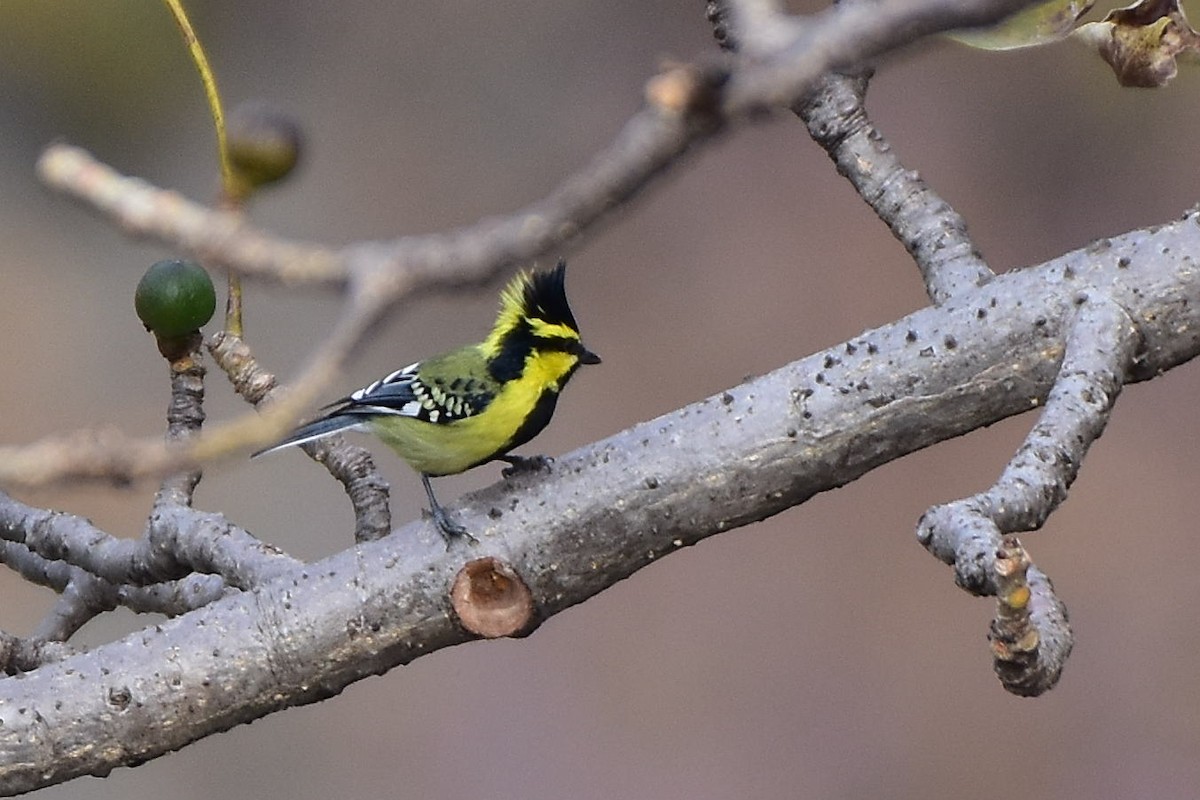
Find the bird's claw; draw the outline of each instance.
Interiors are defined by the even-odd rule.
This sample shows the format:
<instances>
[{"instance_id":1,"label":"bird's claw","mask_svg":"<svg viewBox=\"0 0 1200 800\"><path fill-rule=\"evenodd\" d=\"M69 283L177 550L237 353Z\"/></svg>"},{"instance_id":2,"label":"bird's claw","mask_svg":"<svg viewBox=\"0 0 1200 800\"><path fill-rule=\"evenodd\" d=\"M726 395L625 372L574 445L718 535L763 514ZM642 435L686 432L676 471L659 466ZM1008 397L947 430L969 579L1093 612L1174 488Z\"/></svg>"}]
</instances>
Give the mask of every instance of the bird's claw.
<instances>
[{"instance_id":1,"label":"bird's claw","mask_svg":"<svg viewBox=\"0 0 1200 800\"><path fill-rule=\"evenodd\" d=\"M522 456L507 455L500 458L511 465L502 470L502 477L509 478L522 474L537 472L550 472L555 460L549 456L539 455L526 457Z\"/></svg>"},{"instance_id":2,"label":"bird's claw","mask_svg":"<svg viewBox=\"0 0 1200 800\"><path fill-rule=\"evenodd\" d=\"M439 507L431 511L431 516L444 540L448 549L454 540L460 538L465 538L473 544L478 544L478 539L471 534L464 526L450 519L448 515Z\"/></svg>"}]
</instances>

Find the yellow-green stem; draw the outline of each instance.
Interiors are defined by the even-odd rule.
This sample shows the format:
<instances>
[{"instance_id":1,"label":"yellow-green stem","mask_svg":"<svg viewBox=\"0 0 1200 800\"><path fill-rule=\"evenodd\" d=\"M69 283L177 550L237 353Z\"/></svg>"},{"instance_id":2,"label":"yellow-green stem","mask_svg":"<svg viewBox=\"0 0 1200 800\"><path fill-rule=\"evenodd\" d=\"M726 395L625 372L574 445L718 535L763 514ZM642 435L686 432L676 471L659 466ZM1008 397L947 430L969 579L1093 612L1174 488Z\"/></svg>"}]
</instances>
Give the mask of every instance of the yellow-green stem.
<instances>
[{"instance_id":1,"label":"yellow-green stem","mask_svg":"<svg viewBox=\"0 0 1200 800\"><path fill-rule=\"evenodd\" d=\"M194 64L201 78L216 133L224 205L239 208L244 193L234 171L228 148L223 108L217 83L203 47L190 22L181 0L163 0L173 17L183 36ZM228 288L225 323L225 330L230 334L239 338L243 336L242 290L239 276L230 273L228 277Z\"/></svg>"},{"instance_id":2,"label":"yellow-green stem","mask_svg":"<svg viewBox=\"0 0 1200 800\"><path fill-rule=\"evenodd\" d=\"M181 0L163 0L181 31L189 50L192 60L200 75L216 131L219 160L223 187L227 195L234 196L236 192L235 185L236 181L227 146L224 116L221 99L214 74L208 61L204 49L189 20Z\"/></svg>"},{"instance_id":3,"label":"yellow-green stem","mask_svg":"<svg viewBox=\"0 0 1200 800\"><path fill-rule=\"evenodd\" d=\"M230 272L228 279L228 290L225 323L225 330L229 335L243 339L242 290L240 276Z\"/></svg>"}]
</instances>

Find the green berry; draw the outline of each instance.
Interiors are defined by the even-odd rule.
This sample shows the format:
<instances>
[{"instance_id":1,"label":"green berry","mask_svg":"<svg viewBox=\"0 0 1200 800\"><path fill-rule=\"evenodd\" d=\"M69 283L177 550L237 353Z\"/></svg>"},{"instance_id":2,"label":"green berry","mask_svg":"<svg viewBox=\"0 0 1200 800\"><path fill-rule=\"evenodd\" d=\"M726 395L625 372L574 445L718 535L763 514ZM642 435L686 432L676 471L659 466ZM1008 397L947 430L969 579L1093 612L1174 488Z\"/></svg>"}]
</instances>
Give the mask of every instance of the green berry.
<instances>
[{"instance_id":1,"label":"green berry","mask_svg":"<svg viewBox=\"0 0 1200 800\"><path fill-rule=\"evenodd\" d=\"M227 123L227 145L231 161L238 179L249 191L282 180L293 170L299 160L302 143L299 125L291 118L279 110L257 102L248 102L238 106L230 113Z\"/></svg>"},{"instance_id":2,"label":"green berry","mask_svg":"<svg viewBox=\"0 0 1200 800\"><path fill-rule=\"evenodd\" d=\"M160 339L170 339L192 334L211 319L216 307L216 299L214 287L206 271L194 262L179 260L163 260L152 265L141 279L135 292L135 309L143 324Z\"/></svg>"}]
</instances>

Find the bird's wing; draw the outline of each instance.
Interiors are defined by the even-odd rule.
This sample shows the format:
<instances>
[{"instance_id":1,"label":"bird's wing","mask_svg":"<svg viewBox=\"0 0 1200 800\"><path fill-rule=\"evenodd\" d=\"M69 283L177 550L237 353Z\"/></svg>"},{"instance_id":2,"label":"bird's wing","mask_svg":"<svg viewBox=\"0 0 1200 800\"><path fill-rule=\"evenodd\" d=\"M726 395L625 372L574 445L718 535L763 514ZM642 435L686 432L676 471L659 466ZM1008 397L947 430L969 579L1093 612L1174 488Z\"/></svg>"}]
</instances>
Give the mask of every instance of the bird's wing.
<instances>
[{"instance_id":1,"label":"bird's wing","mask_svg":"<svg viewBox=\"0 0 1200 800\"><path fill-rule=\"evenodd\" d=\"M419 363L399 370L325 407L326 413L294 430L288 437L274 445L254 453L253 457L289 446L306 443L340 431L362 429L369 418L382 415L395 415L426 418L429 412L421 407L421 403L413 387Z\"/></svg>"},{"instance_id":2,"label":"bird's wing","mask_svg":"<svg viewBox=\"0 0 1200 800\"><path fill-rule=\"evenodd\" d=\"M452 378L439 377L442 373L437 364L427 361L409 365L355 392L335 405L329 416L398 416L409 417L435 424L450 423L482 412L494 397L493 384L481 375L454 373ZM427 371L435 374L433 378L421 377Z\"/></svg>"},{"instance_id":3,"label":"bird's wing","mask_svg":"<svg viewBox=\"0 0 1200 800\"><path fill-rule=\"evenodd\" d=\"M420 417L421 403L414 386L417 382L417 372L420 366L419 362L396 371L327 406L330 410L329 416L345 415L356 416L392 415Z\"/></svg>"}]
</instances>

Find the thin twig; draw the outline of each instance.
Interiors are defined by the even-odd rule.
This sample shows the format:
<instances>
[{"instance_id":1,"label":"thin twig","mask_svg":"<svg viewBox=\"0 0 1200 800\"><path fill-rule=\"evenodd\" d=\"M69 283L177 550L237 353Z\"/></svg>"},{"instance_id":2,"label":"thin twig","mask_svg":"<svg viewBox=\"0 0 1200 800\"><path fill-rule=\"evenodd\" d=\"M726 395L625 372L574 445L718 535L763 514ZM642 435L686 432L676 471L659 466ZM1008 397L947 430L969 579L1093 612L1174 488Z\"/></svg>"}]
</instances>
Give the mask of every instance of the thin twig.
<instances>
[{"instance_id":1,"label":"thin twig","mask_svg":"<svg viewBox=\"0 0 1200 800\"><path fill-rule=\"evenodd\" d=\"M390 507L388 502L390 487L379 473L368 450L349 443L338 435L302 446L305 452L329 471L343 486L351 502L356 518L355 541L368 541L385 535L391 531ZM217 333L209 343L209 352L229 378L236 392L256 407L271 402L277 383L274 375L261 368L245 341L225 333Z\"/></svg>"},{"instance_id":2,"label":"thin twig","mask_svg":"<svg viewBox=\"0 0 1200 800\"><path fill-rule=\"evenodd\" d=\"M169 359L171 396L167 412L166 441L183 442L199 434L205 418L203 406L205 369L201 359L200 337L197 333L191 339L193 346L177 357ZM202 477L200 470L185 470L165 477L154 500L155 507L171 504L191 507L195 490Z\"/></svg>"},{"instance_id":3,"label":"thin twig","mask_svg":"<svg viewBox=\"0 0 1200 800\"><path fill-rule=\"evenodd\" d=\"M80 570L72 570L72 575L63 589L56 603L34 631L33 638L39 640L65 642L80 628L94 617L115 607L115 603L106 601L111 593L103 591L104 582Z\"/></svg>"},{"instance_id":4,"label":"thin twig","mask_svg":"<svg viewBox=\"0 0 1200 800\"><path fill-rule=\"evenodd\" d=\"M854 76L830 72L818 79L810 93L793 105L793 110L804 122L812 138L826 151L838 169L904 246L919 268L931 301L939 304L994 277L967 234L965 220L915 173L905 169L888 141L868 117L864 102L871 71L860 68ZM710 0L708 16L720 47L752 57L768 56L780 48L783 37L799 35L795 22L784 16L770 0Z\"/></svg>"},{"instance_id":5,"label":"thin twig","mask_svg":"<svg viewBox=\"0 0 1200 800\"><path fill-rule=\"evenodd\" d=\"M976 27L994 23L1032 3L1027 0L887 0L883 2L841 3L804 18L788 39L778 43L778 49L768 56L761 54L750 64L733 72L723 94L719 111L725 119L743 119L765 111L788 108L808 94L817 80L827 72L849 69L872 61L882 54L910 44L924 36L964 27Z\"/></svg>"},{"instance_id":6,"label":"thin twig","mask_svg":"<svg viewBox=\"0 0 1200 800\"><path fill-rule=\"evenodd\" d=\"M1025 5L1030 0L891 0L878 3L841 5L806 19L802 25L785 18L787 36L777 38L775 52L737 64L730 73L726 64L699 65L691 70L707 78L695 82L696 96L678 104L662 103L656 93L649 92L650 104L630 118L611 145L542 200L516 212L449 233L352 245L340 251L292 243L254 229L234 214L213 211L135 179L122 177L77 148L61 145L48 148L39 162L39 172L46 184L86 201L134 234L152 237L243 274L289 283L345 284L354 269L389 270L405 287L391 296L392 303L408 292L490 279L506 267L561 248L643 189L688 150L718 134L727 123L754 117L762 110L786 108L805 96L825 72L869 60L927 33L995 21Z\"/></svg>"},{"instance_id":7,"label":"thin twig","mask_svg":"<svg viewBox=\"0 0 1200 800\"><path fill-rule=\"evenodd\" d=\"M914 171L905 169L891 145L869 119L863 103L869 77L828 74L818 84L815 91L795 107L813 139L824 148L842 174L905 247L919 269L930 299L938 305L994 278L969 236L965 220Z\"/></svg>"},{"instance_id":8,"label":"thin twig","mask_svg":"<svg viewBox=\"0 0 1200 800\"><path fill-rule=\"evenodd\" d=\"M237 212L209 208L185 198L177 192L160 189L141 179L124 176L95 159L83 149L63 144L55 144L47 148L37 162L38 177L48 186L82 200L111 219L129 235L153 238L194 254L203 262L236 269L244 274L273 278L282 282L296 284L315 283L342 287L349 277L344 258L336 251L316 245L297 243L254 228Z\"/></svg>"},{"instance_id":9,"label":"thin twig","mask_svg":"<svg viewBox=\"0 0 1200 800\"><path fill-rule=\"evenodd\" d=\"M354 286L366 287L355 291L333 332L317 348L285 397L257 414L250 414L222 424L209 426L207 432L183 444L131 438L115 431L82 431L52 436L27 446L0 447L0 485L32 487L63 481L98 481L123 486L137 479L159 475L267 445L281 438L295 423L339 373L341 364L383 311L380 306L392 297L387 291L372 292L370 287L377 283L369 277L355 281Z\"/></svg>"}]
</instances>

